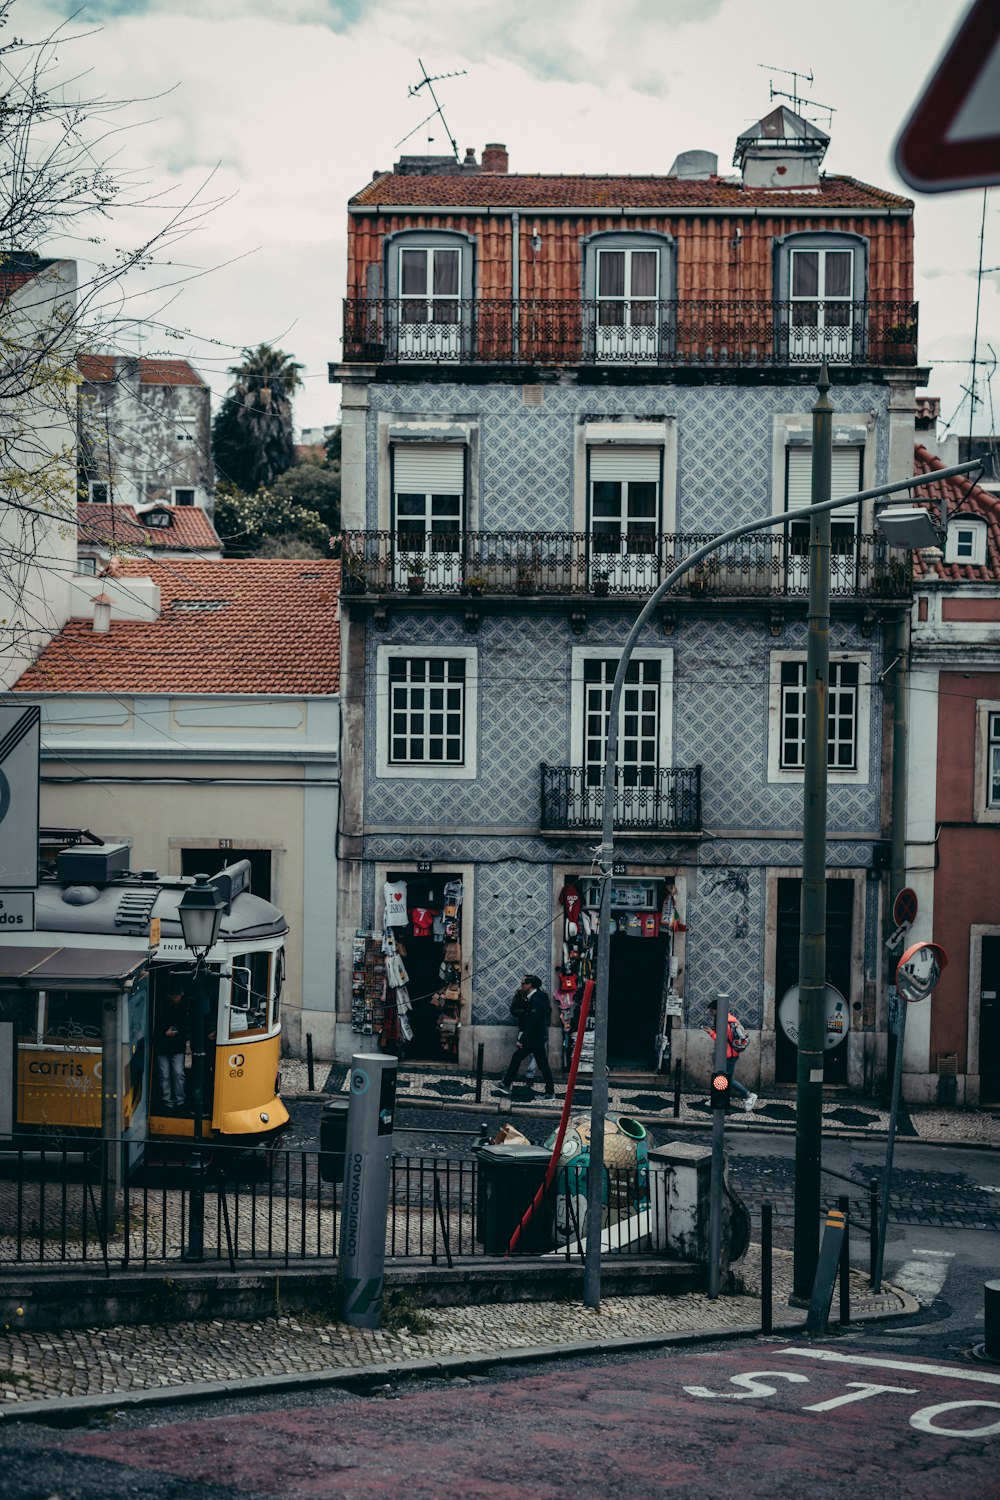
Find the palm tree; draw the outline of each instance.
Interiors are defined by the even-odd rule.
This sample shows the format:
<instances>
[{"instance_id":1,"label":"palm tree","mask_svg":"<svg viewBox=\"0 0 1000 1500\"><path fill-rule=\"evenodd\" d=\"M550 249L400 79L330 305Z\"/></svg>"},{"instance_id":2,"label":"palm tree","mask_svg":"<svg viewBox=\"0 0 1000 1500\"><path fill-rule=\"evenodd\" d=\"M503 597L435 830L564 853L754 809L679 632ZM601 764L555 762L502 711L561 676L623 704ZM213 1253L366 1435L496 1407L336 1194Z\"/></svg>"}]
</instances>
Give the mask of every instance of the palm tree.
<instances>
[{"instance_id":1,"label":"palm tree","mask_svg":"<svg viewBox=\"0 0 1000 1500\"><path fill-rule=\"evenodd\" d=\"M283 351L262 343L255 349L244 349L242 362L228 370L233 382L213 422L212 451L219 475L248 494L271 483L295 463L291 395L301 387L301 365Z\"/></svg>"}]
</instances>

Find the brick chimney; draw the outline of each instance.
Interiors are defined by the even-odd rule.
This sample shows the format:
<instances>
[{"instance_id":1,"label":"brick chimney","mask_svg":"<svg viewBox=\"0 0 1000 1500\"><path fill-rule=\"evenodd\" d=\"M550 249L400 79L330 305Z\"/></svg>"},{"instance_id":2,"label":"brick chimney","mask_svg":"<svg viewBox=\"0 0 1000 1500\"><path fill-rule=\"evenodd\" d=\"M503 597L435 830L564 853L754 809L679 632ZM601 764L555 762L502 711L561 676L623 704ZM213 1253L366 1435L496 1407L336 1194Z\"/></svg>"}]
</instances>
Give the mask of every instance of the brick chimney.
<instances>
[{"instance_id":1,"label":"brick chimney","mask_svg":"<svg viewBox=\"0 0 1000 1500\"><path fill-rule=\"evenodd\" d=\"M481 171L508 174L508 154L506 146L500 143L487 143L484 147L481 160Z\"/></svg>"}]
</instances>

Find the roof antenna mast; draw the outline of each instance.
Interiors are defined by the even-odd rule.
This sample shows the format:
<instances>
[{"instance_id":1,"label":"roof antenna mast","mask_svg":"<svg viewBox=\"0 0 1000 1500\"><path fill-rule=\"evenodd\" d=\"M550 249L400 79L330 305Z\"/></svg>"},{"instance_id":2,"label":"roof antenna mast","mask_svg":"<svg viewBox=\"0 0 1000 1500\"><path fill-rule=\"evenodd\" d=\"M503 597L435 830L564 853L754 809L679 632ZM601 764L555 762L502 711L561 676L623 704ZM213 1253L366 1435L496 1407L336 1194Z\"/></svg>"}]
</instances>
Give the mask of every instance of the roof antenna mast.
<instances>
[{"instance_id":1,"label":"roof antenna mast","mask_svg":"<svg viewBox=\"0 0 1000 1500\"><path fill-rule=\"evenodd\" d=\"M417 58L423 75L418 85L408 87L408 96L415 97L426 86L435 106L434 110L412 130L397 143L396 147L400 146L432 119L439 116L451 146L455 161L460 160L456 140L452 136L439 101L433 87L434 82L456 77L466 76L467 70L461 70L440 75L428 75L422 60Z\"/></svg>"},{"instance_id":2,"label":"roof antenna mast","mask_svg":"<svg viewBox=\"0 0 1000 1500\"><path fill-rule=\"evenodd\" d=\"M777 67L765 64L757 64L758 68L772 73L777 72L793 79L791 92L774 89L773 82L769 81L770 99L781 98L789 100L795 113L801 114L803 105L808 106L820 112L825 117L827 130L832 126L832 115L837 109L802 95L799 90L800 79L805 84L812 85L814 76L811 70L807 73Z\"/></svg>"}]
</instances>

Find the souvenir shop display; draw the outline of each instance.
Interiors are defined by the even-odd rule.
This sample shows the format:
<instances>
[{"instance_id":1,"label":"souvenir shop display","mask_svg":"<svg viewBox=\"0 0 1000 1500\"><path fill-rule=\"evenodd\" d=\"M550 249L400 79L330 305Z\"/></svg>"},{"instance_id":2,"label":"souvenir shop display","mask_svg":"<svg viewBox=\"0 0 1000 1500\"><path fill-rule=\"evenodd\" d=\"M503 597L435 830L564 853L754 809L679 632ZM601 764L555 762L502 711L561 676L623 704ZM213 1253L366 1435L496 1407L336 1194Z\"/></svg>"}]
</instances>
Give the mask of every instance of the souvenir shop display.
<instances>
[{"instance_id":1,"label":"souvenir shop display","mask_svg":"<svg viewBox=\"0 0 1000 1500\"><path fill-rule=\"evenodd\" d=\"M462 948L461 933L463 882L456 877L443 883L415 876L387 878L382 889L383 905L382 928L378 931L358 930L354 940L352 987L352 1026L356 1033L378 1037L379 1048L399 1056L409 1046L416 1046L416 1056L457 1058L462 1011Z\"/></svg>"},{"instance_id":2,"label":"souvenir shop display","mask_svg":"<svg viewBox=\"0 0 1000 1500\"><path fill-rule=\"evenodd\" d=\"M380 1034L384 1023L387 982L385 963L382 946L382 933L357 929L353 941L352 964L352 1029L357 1033L365 1035Z\"/></svg>"},{"instance_id":3,"label":"souvenir shop display","mask_svg":"<svg viewBox=\"0 0 1000 1500\"><path fill-rule=\"evenodd\" d=\"M610 936L615 944L622 938L644 944L657 943L648 949L649 961L628 967L647 976L645 983L656 987L645 1001L625 1046L634 1056L654 1057L656 1069L669 1066L672 1022L682 1012L682 1000L675 987L679 967L673 956L675 934L687 930L679 916L673 882L657 879L613 880L610 893ZM601 881L591 876L578 881L568 877L558 898L563 911L562 962L556 973L554 991L563 1030L563 1066L568 1066L574 1048L584 981L596 976L600 919ZM581 1044L580 1074L593 1074L593 1013ZM663 948L662 967L657 953Z\"/></svg>"},{"instance_id":4,"label":"souvenir shop display","mask_svg":"<svg viewBox=\"0 0 1000 1500\"><path fill-rule=\"evenodd\" d=\"M436 1030L441 1047L445 1053L457 1059L461 1026L462 996L461 984L462 978L461 913L463 898L463 883L461 879L452 879L445 884L443 908L439 914L424 910L422 916L432 916L432 930L435 936L438 929L437 916L441 917L440 928L443 946L442 959L438 973L439 987L431 998L431 1005L438 1011Z\"/></svg>"}]
</instances>

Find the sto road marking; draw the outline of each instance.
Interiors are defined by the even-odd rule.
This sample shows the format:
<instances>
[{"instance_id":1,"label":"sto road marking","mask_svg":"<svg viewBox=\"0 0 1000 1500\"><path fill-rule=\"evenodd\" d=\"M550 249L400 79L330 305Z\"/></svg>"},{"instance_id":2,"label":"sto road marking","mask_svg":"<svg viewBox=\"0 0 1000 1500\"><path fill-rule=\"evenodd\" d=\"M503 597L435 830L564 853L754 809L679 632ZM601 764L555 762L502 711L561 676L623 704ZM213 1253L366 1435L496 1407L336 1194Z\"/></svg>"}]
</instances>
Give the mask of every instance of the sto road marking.
<instances>
[{"instance_id":1,"label":"sto road marking","mask_svg":"<svg viewBox=\"0 0 1000 1500\"><path fill-rule=\"evenodd\" d=\"M793 1347L783 1350L782 1354L818 1360L828 1363L845 1364L920 1374L927 1374L954 1380L1000 1385L1000 1374L984 1371L966 1370L920 1362L841 1354L832 1350Z\"/></svg>"}]
</instances>

